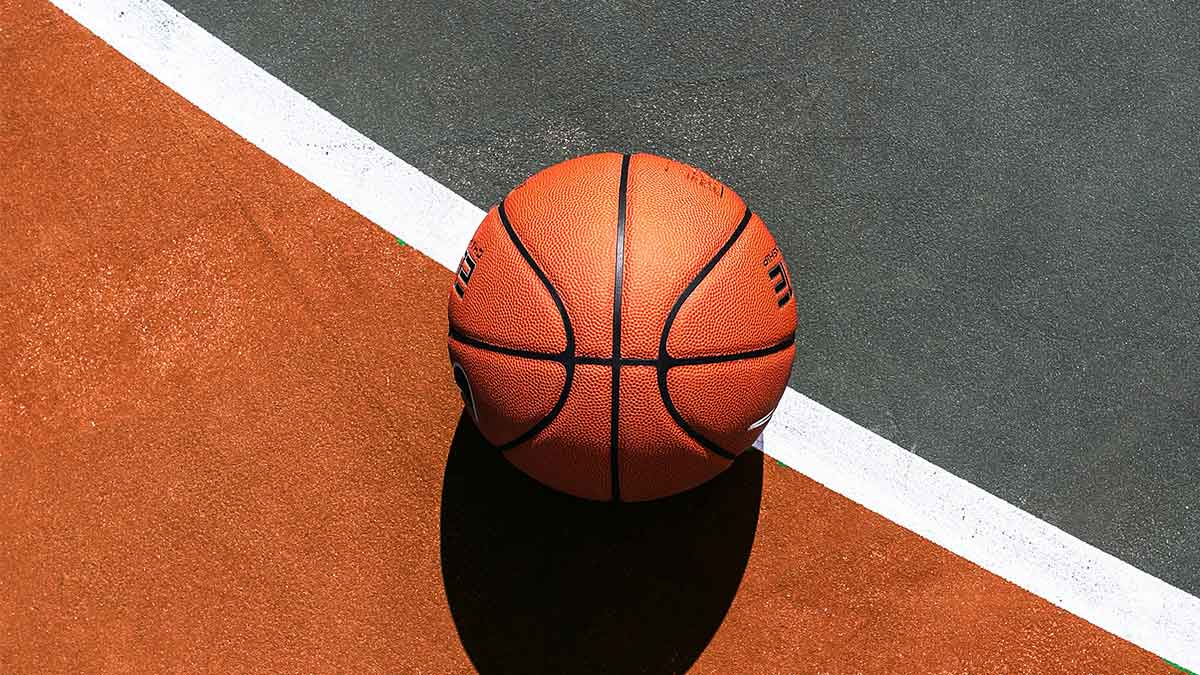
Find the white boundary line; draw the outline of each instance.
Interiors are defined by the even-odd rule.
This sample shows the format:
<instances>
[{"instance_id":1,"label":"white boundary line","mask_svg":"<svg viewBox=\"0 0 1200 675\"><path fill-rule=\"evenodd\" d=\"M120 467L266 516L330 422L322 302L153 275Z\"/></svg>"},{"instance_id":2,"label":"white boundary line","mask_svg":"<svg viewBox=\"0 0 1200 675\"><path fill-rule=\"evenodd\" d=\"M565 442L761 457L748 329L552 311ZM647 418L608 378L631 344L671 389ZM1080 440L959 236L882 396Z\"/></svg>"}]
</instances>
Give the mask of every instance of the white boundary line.
<instances>
[{"instance_id":1,"label":"white boundary line","mask_svg":"<svg viewBox=\"0 0 1200 675\"><path fill-rule=\"evenodd\" d=\"M924 460L789 388L763 437L771 455L835 491L1062 608L1175 663L1200 672L1200 600L1052 526ZM297 93L159 0L51 0L54 4L184 98L324 190L449 269L454 268L483 212Z\"/></svg>"}]
</instances>

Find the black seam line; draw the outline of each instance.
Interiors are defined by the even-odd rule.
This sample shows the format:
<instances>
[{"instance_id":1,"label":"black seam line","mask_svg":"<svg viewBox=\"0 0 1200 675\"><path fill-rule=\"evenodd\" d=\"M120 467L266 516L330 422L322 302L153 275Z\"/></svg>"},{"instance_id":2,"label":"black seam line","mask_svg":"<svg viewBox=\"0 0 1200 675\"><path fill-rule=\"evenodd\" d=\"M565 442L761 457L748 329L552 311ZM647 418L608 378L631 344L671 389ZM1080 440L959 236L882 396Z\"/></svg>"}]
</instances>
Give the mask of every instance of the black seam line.
<instances>
[{"instance_id":1,"label":"black seam line","mask_svg":"<svg viewBox=\"0 0 1200 675\"><path fill-rule=\"evenodd\" d=\"M775 345L765 348L740 352L692 357L672 358L665 362L653 359L621 358L620 367L652 367L669 369L674 367L729 362L766 356L786 349L794 343L795 337L794 333ZM561 353L540 352L511 348L480 340L467 335L451 325L448 336L456 341L483 350L533 360L551 361L562 364L572 360L575 365L598 365L611 366L613 359L608 357L576 356L572 359Z\"/></svg>"},{"instance_id":2,"label":"black seam line","mask_svg":"<svg viewBox=\"0 0 1200 675\"><path fill-rule=\"evenodd\" d=\"M669 358L661 367L665 369L681 366L698 365L720 363L748 359L765 356L782 351L794 345L795 339L794 333L770 347L736 353L694 357L676 358Z\"/></svg>"},{"instance_id":3,"label":"black seam line","mask_svg":"<svg viewBox=\"0 0 1200 675\"><path fill-rule=\"evenodd\" d=\"M449 336L456 341L483 350L534 360L543 360L563 363L569 359L562 353L551 353L517 349L491 343L476 339L463 333L452 325L449 331Z\"/></svg>"},{"instance_id":4,"label":"black seam line","mask_svg":"<svg viewBox=\"0 0 1200 675\"><path fill-rule=\"evenodd\" d=\"M503 199L497 206L499 218L509 237L521 255L548 291L559 312L564 328L566 345L558 360L565 366L565 379L559 398L548 414L521 435L497 447L502 452L520 445L535 437L551 423L561 411L567 399L572 385L575 366L575 341L572 326L564 305L558 293L544 272L536 263L517 235L508 218Z\"/></svg>"},{"instance_id":5,"label":"black seam line","mask_svg":"<svg viewBox=\"0 0 1200 675\"><path fill-rule=\"evenodd\" d=\"M620 490L618 444L619 436L618 432L621 355L621 319L624 245L625 239L628 183L631 154L624 154L622 159L618 195L616 233L616 249L615 253L611 369L610 469L611 495L614 502L620 501Z\"/></svg>"},{"instance_id":6,"label":"black seam line","mask_svg":"<svg viewBox=\"0 0 1200 675\"><path fill-rule=\"evenodd\" d=\"M641 366L650 367L654 367L658 365L657 359L645 359L623 358L619 360L620 367L636 367ZM576 357L576 365L611 365L614 360L610 357Z\"/></svg>"},{"instance_id":7,"label":"black seam line","mask_svg":"<svg viewBox=\"0 0 1200 675\"><path fill-rule=\"evenodd\" d=\"M659 361L666 363L672 360L667 350L667 346L670 329L682 305L729 250L745 230L752 215L751 209L747 208L741 220L729 238L706 265L698 273L678 298L667 317L660 339L659 350ZM667 384L668 368L661 368L656 372L661 397L669 413L679 427L699 444L719 456L732 460L735 456L690 427L682 417L671 400Z\"/></svg>"}]
</instances>

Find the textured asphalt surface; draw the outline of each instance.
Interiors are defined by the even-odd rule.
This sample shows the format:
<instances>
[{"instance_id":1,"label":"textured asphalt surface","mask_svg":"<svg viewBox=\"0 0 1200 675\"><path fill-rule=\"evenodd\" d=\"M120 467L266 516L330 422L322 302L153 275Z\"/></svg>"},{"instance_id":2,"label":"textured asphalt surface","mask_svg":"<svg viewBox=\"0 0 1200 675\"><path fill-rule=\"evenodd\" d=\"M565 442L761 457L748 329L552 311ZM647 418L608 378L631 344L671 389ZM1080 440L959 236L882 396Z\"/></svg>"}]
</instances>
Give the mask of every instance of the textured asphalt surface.
<instances>
[{"instance_id":1,"label":"textured asphalt surface","mask_svg":"<svg viewBox=\"0 0 1200 675\"><path fill-rule=\"evenodd\" d=\"M329 111L481 207L490 205L531 172L571 156L606 149L656 152L700 166L737 190L774 230L794 270L800 321L794 388L965 479L1193 594L1200 594L1200 72L1200 3L1141 3L1101 10L1090 4L1027 3L1009 7L923 2L890 7L691 3L651 12L607 3L455 4L361 0L301 4L279 0L170 0L180 11Z\"/></svg>"}]
</instances>

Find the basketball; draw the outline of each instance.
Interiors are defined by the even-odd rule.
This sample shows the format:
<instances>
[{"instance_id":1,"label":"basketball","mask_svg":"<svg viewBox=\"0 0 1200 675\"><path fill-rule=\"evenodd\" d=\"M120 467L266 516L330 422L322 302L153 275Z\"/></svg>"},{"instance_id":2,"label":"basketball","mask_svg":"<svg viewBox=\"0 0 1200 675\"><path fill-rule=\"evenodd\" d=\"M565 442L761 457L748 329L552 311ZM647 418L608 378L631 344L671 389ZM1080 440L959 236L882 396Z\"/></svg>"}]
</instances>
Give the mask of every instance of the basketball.
<instances>
[{"instance_id":1,"label":"basketball","mask_svg":"<svg viewBox=\"0 0 1200 675\"><path fill-rule=\"evenodd\" d=\"M551 488L592 500L643 501L667 496L698 486L721 472L762 433L782 395L792 370L796 317L791 275L769 230L735 192L699 169L652 154L597 153L568 160L534 174L487 212L460 261L448 301L450 363L467 411L485 438L517 468Z\"/></svg>"}]
</instances>

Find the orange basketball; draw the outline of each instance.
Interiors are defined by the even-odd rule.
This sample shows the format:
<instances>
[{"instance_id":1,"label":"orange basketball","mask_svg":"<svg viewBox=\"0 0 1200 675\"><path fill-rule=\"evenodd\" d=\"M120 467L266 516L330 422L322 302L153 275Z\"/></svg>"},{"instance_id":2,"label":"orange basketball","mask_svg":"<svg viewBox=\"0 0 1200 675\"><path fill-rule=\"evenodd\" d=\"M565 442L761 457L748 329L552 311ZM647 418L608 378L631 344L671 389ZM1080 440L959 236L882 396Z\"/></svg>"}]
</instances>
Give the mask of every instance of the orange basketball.
<instances>
[{"instance_id":1,"label":"orange basketball","mask_svg":"<svg viewBox=\"0 0 1200 675\"><path fill-rule=\"evenodd\" d=\"M761 432L785 389L793 364L796 315L789 272L769 230L736 193L698 169L654 155L603 153L575 158L544 169L521 184L487 213L466 250L449 294L449 358L467 408L484 437L522 471L555 489L594 500L637 501L667 496L701 484L725 469Z\"/></svg>"}]
</instances>

